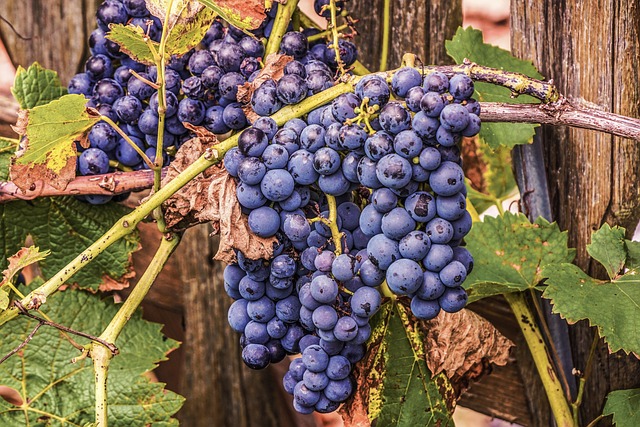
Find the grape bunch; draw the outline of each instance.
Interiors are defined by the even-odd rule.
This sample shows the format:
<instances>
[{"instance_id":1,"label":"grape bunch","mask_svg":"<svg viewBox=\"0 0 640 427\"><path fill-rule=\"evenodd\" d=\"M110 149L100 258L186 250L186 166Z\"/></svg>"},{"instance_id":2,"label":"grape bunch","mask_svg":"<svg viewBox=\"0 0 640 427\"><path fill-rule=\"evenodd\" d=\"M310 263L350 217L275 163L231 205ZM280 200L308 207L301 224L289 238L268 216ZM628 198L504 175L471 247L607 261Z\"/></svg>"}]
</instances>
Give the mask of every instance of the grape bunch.
<instances>
[{"instance_id":1,"label":"grape bunch","mask_svg":"<svg viewBox=\"0 0 640 427\"><path fill-rule=\"evenodd\" d=\"M369 75L359 80L353 93L341 94L330 103L310 112L305 119L292 119L280 128L267 115L278 109L279 83L267 83L275 109L253 108L261 117L239 135L238 146L225 153L224 166L237 180L237 197L252 232L261 237L276 236L278 243L272 260L247 261L239 251L237 264L230 265L225 272L225 288L235 300L229 312L229 323L241 334L242 356L248 366L259 369L284 357L282 353L300 353L303 357L293 360L283 380L285 389L294 396L295 409L303 413L333 411L353 393L352 366L362 359L371 330L369 322L382 303L381 289L385 287L400 298L409 298L412 312L419 319L433 319L440 311L455 312L463 308L468 298L461 285L474 265L472 257L462 244L471 227L471 218L466 209L466 190L458 145L462 137L476 135L480 129L479 104L473 98L473 81L463 73L450 76L435 71L425 76L409 66L395 72L389 85L384 75ZM313 61L298 64L294 61L290 67L310 74L326 65ZM247 295L248 289L257 290L255 295ZM276 323L286 327L274 329Z\"/></svg>"},{"instance_id":2,"label":"grape bunch","mask_svg":"<svg viewBox=\"0 0 640 427\"><path fill-rule=\"evenodd\" d=\"M78 175L104 174L115 169L134 170L149 168L138 151L143 152L153 162L155 158L159 128L158 105L158 91L151 84L157 81L157 67L139 63L120 50L117 44L106 37L111 24L123 24L141 27L153 41L159 41L162 33L162 23L157 17L150 15L144 0L105 0L99 7L96 15L97 27L88 39L91 55L84 65L84 72L75 75L68 84L68 93L85 95L88 99L87 106L94 108L117 124L131 141L125 140L108 122L102 121L93 126L88 135L90 146L87 150L79 146ZM258 75L264 54L264 38L270 35L278 7L276 3L261 26L249 35L219 19L214 22L198 47L180 57L172 56L165 71L166 97L166 118L163 133L163 164L168 164L175 153L184 142L194 136L183 124L203 126L217 135L244 129L249 123L237 98L238 86L251 81ZM317 34L318 30L295 31L291 27L282 39L281 52L297 58L296 65L318 62L330 64L308 77L293 66L289 67L291 74L274 89L278 94L268 111L275 111L275 106L297 102L307 96L307 82L310 95L333 85L333 72L327 44L321 40L308 44L307 35ZM92 204L101 204L110 201L112 196L90 195L81 197ZM272 98L263 98L267 88L265 84L255 97L257 110ZM343 40L341 47L355 60L355 45ZM305 88L305 93L298 93L299 86ZM132 142L139 150L133 149Z\"/></svg>"}]
</instances>

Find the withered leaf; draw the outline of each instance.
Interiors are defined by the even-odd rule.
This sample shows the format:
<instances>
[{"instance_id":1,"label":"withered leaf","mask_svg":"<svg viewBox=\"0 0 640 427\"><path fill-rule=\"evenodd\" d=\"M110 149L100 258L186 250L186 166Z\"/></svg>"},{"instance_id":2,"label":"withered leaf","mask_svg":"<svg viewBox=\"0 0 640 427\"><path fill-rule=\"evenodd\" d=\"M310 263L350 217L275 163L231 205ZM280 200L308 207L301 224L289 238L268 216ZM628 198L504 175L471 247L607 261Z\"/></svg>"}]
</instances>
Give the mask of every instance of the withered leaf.
<instances>
[{"instance_id":1,"label":"withered leaf","mask_svg":"<svg viewBox=\"0 0 640 427\"><path fill-rule=\"evenodd\" d=\"M219 16L232 25L243 30L252 30L258 28L266 18L265 9L265 0L200 0L201 3L215 11Z\"/></svg>"},{"instance_id":2,"label":"withered leaf","mask_svg":"<svg viewBox=\"0 0 640 427\"><path fill-rule=\"evenodd\" d=\"M252 93L266 81L271 79L277 82L284 74L284 68L289 62L293 61L293 57L282 54L273 53L267 56L265 60L265 65L256 78L251 82L247 82L239 86L237 96L238 101L244 104L250 103Z\"/></svg>"},{"instance_id":3,"label":"withered leaf","mask_svg":"<svg viewBox=\"0 0 640 427\"><path fill-rule=\"evenodd\" d=\"M502 366L506 365L509 359L509 353L514 344L499 332L490 322L471 311L466 309L456 313L448 313L442 312L434 319L424 322L418 322L417 326L424 336L424 348L428 367L434 375L444 372L451 382L459 395L466 389L471 381L479 379L488 369L490 364Z\"/></svg>"},{"instance_id":4,"label":"withered leaf","mask_svg":"<svg viewBox=\"0 0 640 427\"><path fill-rule=\"evenodd\" d=\"M243 215L236 197L236 183L222 166L217 165L211 167L191 181L179 192L165 202L165 220L168 227L175 229L184 229L197 224L211 222L215 233L220 233L220 244L215 259L229 263L235 261L234 249L240 250L250 259L271 258L276 238L267 239L256 236L249 229L247 217ZM188 141L180 148L163 181L167 183L199 157L205 150L216 143L215 135L211 134L202 138L194 138Z\"/></svg>"}]
</instances>

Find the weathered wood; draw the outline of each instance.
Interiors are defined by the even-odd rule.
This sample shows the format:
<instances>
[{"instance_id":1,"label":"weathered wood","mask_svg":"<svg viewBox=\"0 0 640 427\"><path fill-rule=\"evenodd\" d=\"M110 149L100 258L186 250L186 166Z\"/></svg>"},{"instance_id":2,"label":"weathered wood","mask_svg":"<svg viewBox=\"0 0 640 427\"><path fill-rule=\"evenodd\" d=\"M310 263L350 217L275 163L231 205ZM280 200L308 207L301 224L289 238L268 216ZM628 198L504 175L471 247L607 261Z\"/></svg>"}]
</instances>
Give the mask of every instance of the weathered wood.
<instances>
[{"instance_id":1,"label":"weathered wood","mask_svg":"<svg viewBox=\"0 0 640 427\"><path fill-rule=\"evenodd\" d=\"M224 290L222 273L225 266L212 260L217 248L217 238L208 237L211 231L209 224L189 229L181 243L177 260L182 286L181 292L184 299L186 333L184 347L185 367L182 373L182 389L187 399L184 409L178 414L182 423L191 427L206 426L260 427L315 426L312 416L295 415L291 406L281 398L280 383L269 369L261 371L252 371L244 365L240 356L239 335L228 326L226 313L232 301Z\"/></svg>"},{"instance_id":2,"label":"weathered wood","mask_svg":"<svg viewBox=\"0 0 640 427\"><path fill-rule=\"evenodd\" d=\"M416 54L426 64L445 64L453 62L446 54L444 41L453 37L458 26L462 25L462 0L445 1L437 0L393 0L391 4L391 27L388 65L388 69L400 66L403 54L408 52ZM359 20L357 26L360 35L354 38L359 50L359 58L370 70L374 71L379 69L382 40L383 0L357 0L349 3L350 13Z\"/></svg>"},{"instance_id":3,"label":"weathered wood","mask_svg":"<svg viewBox=\"0 0 640 427\"><path fill-rule=\"evenodd\" d=\"M57 70L62 80L66 84L82 65L88 54L88 37L95 27L95 12L98 2L85 0L3 0L0 4L0 15L12 24L15 31L4 21L0 21L0 34L14 65L27 66L36 61L45 67Z\"/></svg>"},{"instance_id":4,"label":"weathered wood","mask_svg":"<svg viewBox=\"0 0 640 427\"><path fill-rule=\"evenodd\" d=\"M640 96L637 71L640 59L640 11L637 3L609 0L594 2L567 0L560 2L550 0L536 1L512 2L512 47L519 56L532 60L544 76L554 79L561 92L569 97L582 98L608 111L638 117ZM586 249L591 233L604 222L623 225L632 234L640 214L638 194L640 190L640 148L636 142L613 137L607 134L574 129L544 127L541 132L545 153L553 213L561 228L569 230L569 244L577 249L576 264L593 275L602 276L602 269L589 258ZM609 355L604 345L597 350L592 377L587 382L581 414L582 421L587 423L601 413L605 396L611 390L640 386L640 364L636 359L618 354ZM584 323L570 328L575 367L584 371L593 332ZM611 424L609 420L598 425Z\"/></svg>"}]
</instances>

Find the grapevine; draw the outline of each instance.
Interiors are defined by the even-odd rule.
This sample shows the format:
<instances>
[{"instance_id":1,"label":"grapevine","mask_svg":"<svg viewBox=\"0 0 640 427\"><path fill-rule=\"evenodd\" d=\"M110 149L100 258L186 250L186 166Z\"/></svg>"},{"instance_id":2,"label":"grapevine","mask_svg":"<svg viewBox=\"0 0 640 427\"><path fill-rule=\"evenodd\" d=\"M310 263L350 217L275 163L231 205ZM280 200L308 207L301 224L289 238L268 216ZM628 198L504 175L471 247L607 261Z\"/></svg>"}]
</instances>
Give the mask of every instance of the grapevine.
<instances>
[{"instance_id":1,"label":"grapevine","mask_svg":"<svg viewBox=\"0 0 640 427\"><path fill-rule=\"evenodd\" d=\"M85 104L82 118L87 124L70 132L73 155L66 156L78 177L64 175L65 186L40 181L25 188L18 179L0 183L0 203L67 194L95 206L126 200L131 192L150 188L151 195L61 269L23 295L18 291L0 314L0 326L10 325L15 318L46 306L77 273L119 241L134 233L139 222L153 219L164 236L155 257L130 296L99 336L80 335L90 340L78 358L91 357L95 374L95 426L109 425L108 369L117 352L114 344L178 244L182 231L171 227L168 200L180 196L189 185L218 170L227 175L237 197L224 202L237 207L253 238L267 247L258 258L246 254L247 247L235 247L224 271L224 290L233 301L228 312L228 325L239 334L242 361L253 370L286 360L290 362L281 382L299 414L327 413L346 408L357 398L359 369L369 360L372 346L381 345L375 333L381 314L395 309L406 328L462 311L474 289L492 281L473 278L472 284L465 283L474 271L474 254L467 236L481 219L471 201L477 194L466 185L461 148L463 139L478 137L482 121L565 124L638 139L640 128L638 120L599 111L566 100L551 82L466 61L450 66L423 66L413 55L406 55L401 67L386 72L390 28L385 28L380 73L369 73L358 60L358 48L350 39L355 23L348 14L349 1L315 0L315 12L329 21L324 31L298 10L298 2L276 3L265 9L255 26L224 12L214 1L204 1L193 10L178 0L163 2L161 8L143 0L106 0L99 6L89 43L91 54L82 71L69 81L66 94L50 101ZM522 320L533 316L522 293L504 292L521 325L559 426L577 425L578 403L566 400L542 334ZM477 101L477 83L497 85L543 103L514 105ZM34 123L27 121L47 106L23 108L26 121L12 168L30 153ZM165 179L185 153L196 159ZM212 142L196 157L190 148L194 140ZM14 356L32 340L40 325L2 361ZM490 195L481 201L500 204L501 200ZM549 272L549 294L556 292ZM499 205L500 219L510 219ZM385 15L388 19L390 1L385 1ZM65 117L60 123L73 122L75 117Z\"/></svg>"}]
</instances>

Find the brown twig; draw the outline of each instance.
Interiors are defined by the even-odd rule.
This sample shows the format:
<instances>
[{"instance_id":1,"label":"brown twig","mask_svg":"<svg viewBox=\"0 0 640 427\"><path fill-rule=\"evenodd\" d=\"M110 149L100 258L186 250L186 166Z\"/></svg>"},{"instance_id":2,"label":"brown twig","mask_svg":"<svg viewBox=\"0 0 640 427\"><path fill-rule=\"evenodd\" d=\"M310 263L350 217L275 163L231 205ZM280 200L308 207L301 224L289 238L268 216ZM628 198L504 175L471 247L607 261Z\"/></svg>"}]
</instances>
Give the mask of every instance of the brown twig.
<instances>
[{"instance_id":1,"label":"brown twig","mask_svg":"<svg viewBox=\"0 0 640 427\"><path fill-rule=\"evenodd\" d=\"M24 307L20 301L13 301L20 314L38 321L42 325L50 326L59 330L88 339L101 344L107 348L114 355L118 355L119 350L115 344L106 341L98 337L79 331L73 329L47 320L32 314Z\"/></svg>"},{"instance_id":2,"label":"brown twig","mask_svg":"<svg viewBox=\"0 0 640 427\"><path fill-rule=\"evenodd\" d=\"M516 104L494 103L481 103L481 119L485 122L537 123L558 126L568 126L605 132L621 137L640 140L640 120L592 108L575 105L566 99L562 97L558 102L543 104Z\"/></svg>"},{"instance_id":3,"label":"brown twig","mask_svg":"<svg viewBox=\"0 0 640 427\"><path fill-rule=\"evenodd\" d=\"M44 323L40 322L39 322L31 332L25 339L22 343L8 353L1 359L0 360L0 364L1 364L8 359L8 358L17 353L29 343L35 335L35 334Z\"/></svg>"},{"instance_id":4,"label":"brown twig","mask_svg":"<svg viewBox=\"0 0 640 427\"><path fill-rule=\"evenodd\" d=\"M152 187L154 178L153 171L149 170L143 170L131 172L116 172L102 175L86 176L77 177L69 183L67 187L63 190L53 187L47 183L41 182L25 191L21 190L12 182L0 182L0 203L4 203L17 200L30 200L40 197L79 195L116 195L128 192L145 190ZM167 170L163 170L163 176L166 171Z\"/></svg>"}]
</instances>

